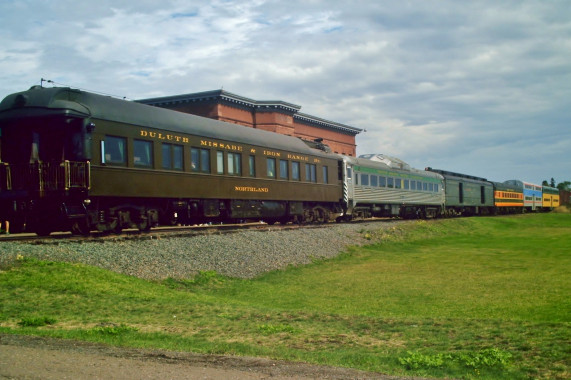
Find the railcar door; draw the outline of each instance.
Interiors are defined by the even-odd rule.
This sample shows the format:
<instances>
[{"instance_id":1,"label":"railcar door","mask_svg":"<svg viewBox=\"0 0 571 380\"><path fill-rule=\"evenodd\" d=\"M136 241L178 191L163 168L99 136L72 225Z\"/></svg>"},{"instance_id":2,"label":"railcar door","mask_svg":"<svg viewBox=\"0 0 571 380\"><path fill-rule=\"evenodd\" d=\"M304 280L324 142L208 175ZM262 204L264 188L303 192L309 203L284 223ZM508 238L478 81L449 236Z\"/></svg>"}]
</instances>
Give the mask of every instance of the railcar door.
<instances>
[{"instance_id":1,"label":"railcar door","mask_svg":"<svg viewBox=\"0 0 571 380\"><path fill-rule=\"evenodd\" d=\"M354 205L354 177L356 174L354 173L353 166L347 161L343 160L343 164L344 168L343 173L344 173L343 188L343 200L347 208L346 214L351 215L353 211Z\"/></svg>"}]
</instances>

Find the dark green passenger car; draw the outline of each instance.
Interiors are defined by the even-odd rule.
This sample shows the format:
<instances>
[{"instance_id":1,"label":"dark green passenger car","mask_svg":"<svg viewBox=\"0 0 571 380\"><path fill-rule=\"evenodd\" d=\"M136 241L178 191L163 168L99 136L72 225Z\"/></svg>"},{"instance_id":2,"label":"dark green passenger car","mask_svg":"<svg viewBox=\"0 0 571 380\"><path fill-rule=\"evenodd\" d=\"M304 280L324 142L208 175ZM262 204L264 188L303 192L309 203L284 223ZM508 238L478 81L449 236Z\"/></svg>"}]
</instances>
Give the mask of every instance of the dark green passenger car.
<instances>
[{"instance_id":1,"label":"dark green passenger car","mask_svg":"<svg viewBox=\"0 0 571 380\"><path fill-rule=\"evenodd\" d=\"M269 223L280 222L323 221L341 216L342 183L339 173L341 161L321 150L312 147L300 139L68 88L45 88L36 86L27 91L10 95L0 103L0 218L11 220L14 230L31 230L43 235L54 231L71 230L78 233L86 233L92 229L117 231L134 225L144 231L159 223L198 223L212 221L264 220Z\"/></svg>"}]
</instances>

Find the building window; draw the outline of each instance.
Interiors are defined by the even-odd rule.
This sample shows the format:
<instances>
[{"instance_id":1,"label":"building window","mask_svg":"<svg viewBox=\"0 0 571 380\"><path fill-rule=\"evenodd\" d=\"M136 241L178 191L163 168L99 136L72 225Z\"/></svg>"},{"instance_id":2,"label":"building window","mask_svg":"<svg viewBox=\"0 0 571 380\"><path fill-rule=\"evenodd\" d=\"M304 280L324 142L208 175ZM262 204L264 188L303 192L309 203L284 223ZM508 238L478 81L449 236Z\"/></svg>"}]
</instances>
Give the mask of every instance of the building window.
<instances>
[{"instance_id":1,"label":"building window","mask_svg":"<svg viewBox=\"0 0 571 380\"><path fill-rule=\"evenodd\" d=\"M255 156L249 156L249 174L251 177L255 177L256 173L255 168Z\"/></svg>"},{"instance_id":2,"label":"building window","mask_svg":"<svg viewBox=\"0 0 571 380\"><path fill-rule=\"evenodd\" d=\"M272 178L276 178L276 159L274 158L267 158L267 177Z\"/></svg>"},{"instance_id":3,"label":"building window","mask_svg":"<svg viewBox=\"0 0 571 380\"><path fill-rule=\"evenodd\" d=\"M306 181L311 182L317 182L316 175L316 165L314 164L310 164L306 163L305 166L306 173L305 177Z\"/></svg>"},{"instance_id":4,"label":"building window","mask_svg":"<svg viewBox=\"0 0 571 380\"><path fill-rule=\"evenodd\" d=\"M224 174L224 153L221 151L217 151L217 174Z\"/></svg>"},{"instance_id":5,"label":"building window","mask_svg":"<svg viewBox=\"0 0 571 380\"><path fill-rule=\"evenodd\" d=\"M241 155L238 153L228 153L227 156L228 170L228 174L231 175L241 175Z\"/></svg>"},{"instance_id":6,"label":"building window","mask_svg":"<svg viewBox=\"0 0 571 380\"><path fill-rule=\"evenodd\" d=\"M288 165L288 161L286 160L281 160L279 161L280 169L280 178L283 179L287 179L289 178Z\"/></svg>"},{"instance_id":7,"label":"building window","mask_svg":"<svg viewBox=\"0 0 571 380\"><path fill-rule=\"evenodd\" d=\"M178 145L163 143L162 146L162 167L166 169L183 170L183 146Z\"/></svg>"},{"instance_id":8,"label":"building window","mask_svg":"<svg viewBox=\"0 0 571 380\"><path fill-rule=\"evenodd\" d=\"M300 176L300 162L293 161L292 164L292 179L295 180L299 181L301 179Z\"/></svg>"},{"instance_id":9,"label":"building window","mask_svg":"<svg viewBox=\"0 0 571 380\"><path fill-rule=\"evenodd\" d=\"M110 136L106 136L104 141L102 145L102 163L114 164L121 165L126 165L127 161L126 156L126 138Z\"/></svg>"},{"instance_id":10,"label":"building window","mask_svg":"<svg viewBox=\"0 0 571 380\"><path fill-rule=\"evenodd\" d=\"M134 165L140 167L152 167L153 161L153 144L151 141L141 140L133 140L133 151Z\"/></svg>"},{"instance_id":11,"label":"building window","mask_svg":"<svg viewBox=\"0 0 571 380\"><path fill-rule=\"evenodd\" d=\"M323 168L323 183L327 184L329 182L328 179L328 168L329 167L325 166Z\"/></svg>"}]
</instances>

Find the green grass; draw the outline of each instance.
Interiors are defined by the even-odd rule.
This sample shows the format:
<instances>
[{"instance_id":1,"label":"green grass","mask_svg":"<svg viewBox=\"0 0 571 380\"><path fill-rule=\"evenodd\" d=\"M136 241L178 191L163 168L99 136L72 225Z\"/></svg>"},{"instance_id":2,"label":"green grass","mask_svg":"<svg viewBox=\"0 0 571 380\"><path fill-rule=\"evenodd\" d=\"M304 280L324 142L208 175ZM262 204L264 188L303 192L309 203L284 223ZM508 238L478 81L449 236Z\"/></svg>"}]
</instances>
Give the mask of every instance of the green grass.
<instances>
[{"instance_id":1,"label":"green grass","mask_svg":"<svg viewBox=\"0 0 571 380\"><path fill-rule=\"evenodd\" d=\"M571 304L571 214L537 214L512 217L468 218L413 223L385 230L362 231L372 245L352 249L335 259L270 273L254 280L224 278L212 272L204 272L195 278L154 283L86 266L39 261L23 258L13 267L0 272L0 333L45 335L71 339L80 339L118 345L268 357L350 367L399 375L485 379L570 378Z\"/></svg>"}]
</instances>

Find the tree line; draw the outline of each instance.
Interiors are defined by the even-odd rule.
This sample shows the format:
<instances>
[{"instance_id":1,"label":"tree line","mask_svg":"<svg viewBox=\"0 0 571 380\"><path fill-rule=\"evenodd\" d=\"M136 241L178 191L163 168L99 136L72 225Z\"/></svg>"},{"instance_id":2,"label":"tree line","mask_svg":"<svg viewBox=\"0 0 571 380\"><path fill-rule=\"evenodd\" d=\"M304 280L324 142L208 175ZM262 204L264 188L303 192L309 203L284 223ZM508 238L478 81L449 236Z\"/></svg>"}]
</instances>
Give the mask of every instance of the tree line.
<instances>
[{"instance_id":1,"label":"tree line","mask_svg":"<svg viewBox=\"0 0 571 380\"><path fill-rule=\"evenodd\" d=\"M556 185L554 178L551 178L550 182L549 183L546 179L542 182L542 186L548 186L556 188L560 190L569 191L571 191L571 181L567 181L561 182Z\"/></svg>"}]
</instances>

